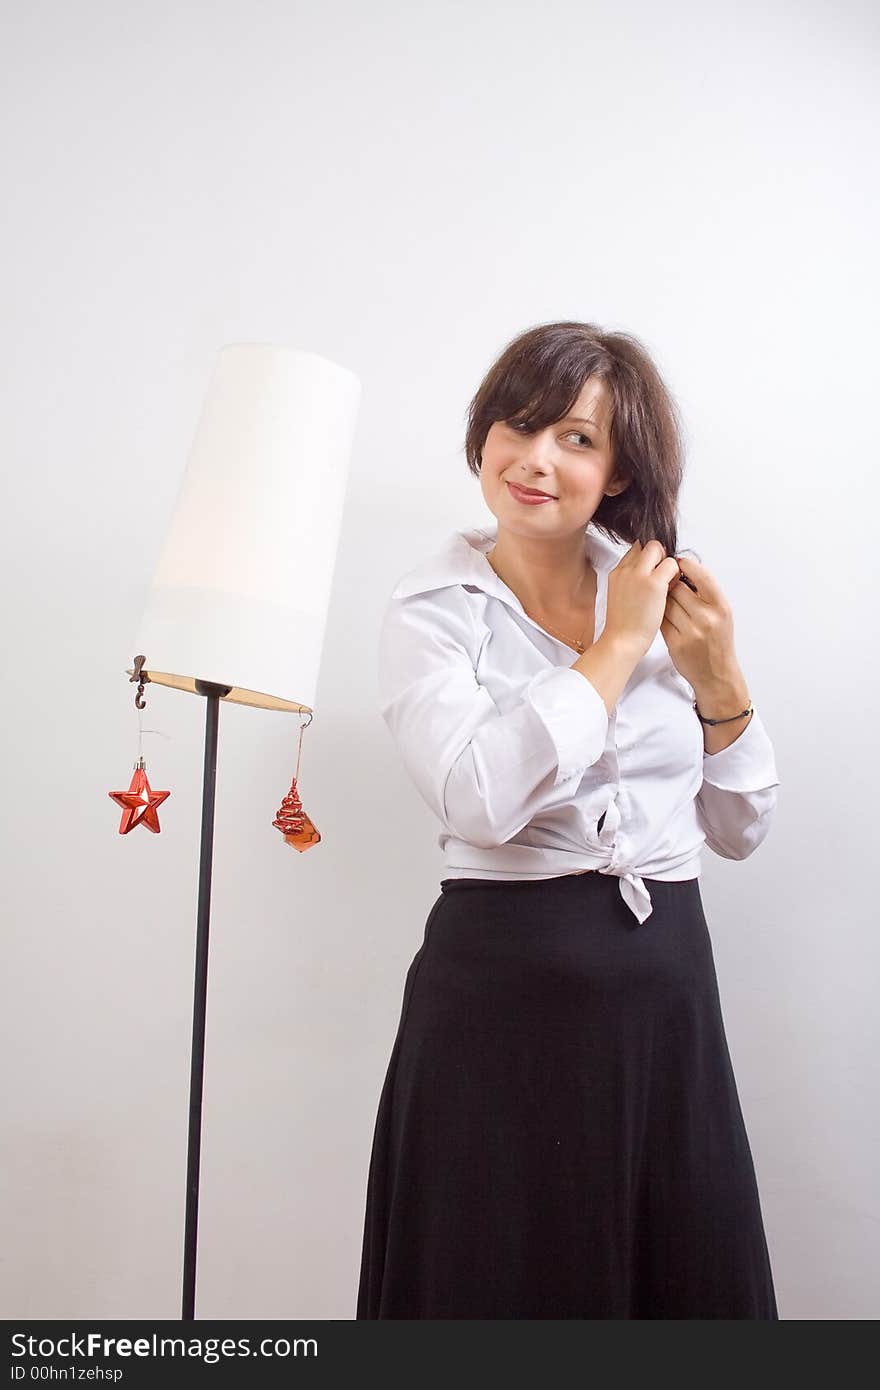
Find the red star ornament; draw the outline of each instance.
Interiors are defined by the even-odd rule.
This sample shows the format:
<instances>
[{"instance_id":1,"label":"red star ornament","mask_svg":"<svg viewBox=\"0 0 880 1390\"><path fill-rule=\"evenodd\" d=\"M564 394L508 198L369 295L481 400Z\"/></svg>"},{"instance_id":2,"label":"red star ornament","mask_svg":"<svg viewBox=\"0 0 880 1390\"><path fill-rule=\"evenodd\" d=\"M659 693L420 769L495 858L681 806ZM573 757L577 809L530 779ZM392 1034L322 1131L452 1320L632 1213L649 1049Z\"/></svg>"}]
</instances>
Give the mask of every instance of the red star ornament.
<instances>
[{"instance_id":1,"label":"red star ornament","mask_svg":"<svg viewBox=\"0 0 880 1390\"><path fill-rule=\"evenodd\" d=\"M148 780L142 760L135 768L128 791L112 791L107 794L124 809L119 826L119 834L126 834L136 826L142 824L155 833L160 833L160 827L156 809L170 794L169 790L152 791Z\"/></svg>"}]
</instances>

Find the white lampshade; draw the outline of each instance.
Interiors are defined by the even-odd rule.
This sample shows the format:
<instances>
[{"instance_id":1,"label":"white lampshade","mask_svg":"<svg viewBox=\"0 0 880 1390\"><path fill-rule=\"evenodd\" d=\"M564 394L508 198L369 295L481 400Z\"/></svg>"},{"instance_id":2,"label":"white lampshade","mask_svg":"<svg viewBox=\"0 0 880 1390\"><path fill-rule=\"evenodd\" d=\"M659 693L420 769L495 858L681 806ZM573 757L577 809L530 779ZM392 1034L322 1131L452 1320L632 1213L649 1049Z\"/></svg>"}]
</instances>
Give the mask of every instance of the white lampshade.
<instances>
[{"instance_id":1,"label":"white lampshade","mask_svg":"<svg viewBox=\"0 0 880 1390\"><path fill-rule=\"evenodd\" d=\"M175 506L147 598L134 649L151 681L196 693L196 679L232 686L226 701L279 710L313 710L361 388L357 375L316 353L260 343L234 343L220 349Z\"/></svg>"}]
</instances>

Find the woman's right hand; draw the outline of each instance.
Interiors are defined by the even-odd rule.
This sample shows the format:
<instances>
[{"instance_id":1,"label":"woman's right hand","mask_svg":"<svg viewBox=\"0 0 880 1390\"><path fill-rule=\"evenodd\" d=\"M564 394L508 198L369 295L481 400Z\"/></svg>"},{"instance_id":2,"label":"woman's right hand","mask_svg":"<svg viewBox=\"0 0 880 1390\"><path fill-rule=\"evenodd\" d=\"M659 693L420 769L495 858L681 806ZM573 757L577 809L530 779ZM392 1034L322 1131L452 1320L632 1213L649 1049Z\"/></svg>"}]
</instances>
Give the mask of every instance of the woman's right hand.
<instances>
[{"instance_id":1,"label":"woman's right hand","mask_svg":"<svg viewBox=\"0 0 880 1390\"><path fill-rule=\"evenodd\" d=\"M667 555L664 547L657 539L651 539L643 546L637 539L609 574L606 613L603 635L622 639L638 653L639 658L645 654L652 644L665 614L669 587L677 578L680 572L676 558Z\"/></svg>"}]
</instances>

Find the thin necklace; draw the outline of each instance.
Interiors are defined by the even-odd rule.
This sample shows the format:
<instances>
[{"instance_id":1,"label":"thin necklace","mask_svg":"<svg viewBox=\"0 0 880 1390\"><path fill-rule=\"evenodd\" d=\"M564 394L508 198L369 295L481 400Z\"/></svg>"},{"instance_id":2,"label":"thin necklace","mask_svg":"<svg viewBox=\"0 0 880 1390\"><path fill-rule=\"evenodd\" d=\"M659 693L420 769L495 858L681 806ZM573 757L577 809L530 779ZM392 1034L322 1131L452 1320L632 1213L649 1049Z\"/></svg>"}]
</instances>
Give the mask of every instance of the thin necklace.
<instances>
[{"instance_id":1,"label":"thin necklace","mask_svg":"<svg viewBox=\"0 0 880 1390\"><path fill-rule=\"evenodd\" d=\"M572 646L581 654L587 649L584 641L589 623L589 621L581 639L573 639L555 629L549 623L542 623L538 625L548 628L553 633L564 641L567 645ZM499 579L506 583L502 578L491 558L491 554L486 552L486 558Z\"/></svg>"}]
</instances>

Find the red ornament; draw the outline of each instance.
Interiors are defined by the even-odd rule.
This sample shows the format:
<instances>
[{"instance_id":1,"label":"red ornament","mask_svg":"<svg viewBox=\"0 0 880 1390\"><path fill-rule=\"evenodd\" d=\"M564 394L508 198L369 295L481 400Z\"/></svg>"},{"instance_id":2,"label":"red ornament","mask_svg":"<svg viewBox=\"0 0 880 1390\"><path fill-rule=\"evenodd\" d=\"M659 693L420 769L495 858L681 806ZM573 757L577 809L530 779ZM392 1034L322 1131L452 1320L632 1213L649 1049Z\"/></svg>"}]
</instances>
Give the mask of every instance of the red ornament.
<instances>
[{"instance_id":1,"label":"red ornament","mask_svg":"<svg viewBox=\"0 0 880 1390\"><path fill-rule=\"evenodd\" d=\"M123 809L119 830L119 834L126 834L136 826L142 824L155 833L160 833L160 827L156 808L171 795L170 790L152 791L147 778L144 759L141 757L135 767L128 791L112 791L107 794Z\"/></svg>"},{"instance_id":2,"label":"red ornament","mask_svg":"<svg viewBox=\"0 0 880 1390\"><path fill-rule=\"evenodd\" d=\"M296 778L294 775L290 790L283 800L282 805L272 823L274 827L281 831L287 844L301 852L319 843L321 839L321 835L303 809L297 788Z\"/></svg>"}]
</instances>

